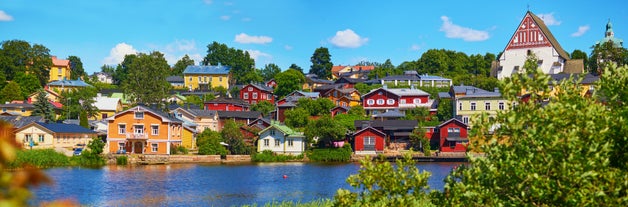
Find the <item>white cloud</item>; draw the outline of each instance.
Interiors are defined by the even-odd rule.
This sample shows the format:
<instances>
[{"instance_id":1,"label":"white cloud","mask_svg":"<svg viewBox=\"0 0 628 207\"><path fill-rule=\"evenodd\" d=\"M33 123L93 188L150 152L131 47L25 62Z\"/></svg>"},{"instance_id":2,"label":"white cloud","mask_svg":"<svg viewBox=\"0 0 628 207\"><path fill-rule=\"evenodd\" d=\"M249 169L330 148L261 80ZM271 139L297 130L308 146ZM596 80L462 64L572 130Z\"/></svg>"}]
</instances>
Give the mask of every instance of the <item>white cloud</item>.
<instances>
[{"instance_id":1,"label":"white cloud","mask_svg":"<svg viewBox=\"0 0 628 207\"><path fill-rule=\"evenodd\" d=\"M272 55L265 53L262 52L258 50L245 50L249 53L250 57L254 59L257 66L258 65L263 65L271 62L272 60Z\"/></svg>"},{"instance_id":2,"label":"white cloud","mask_svg":"<svg viewBox=\"0 0 628 207\"><path fill-rule=\"evenodd\" d=\"M580 26L578 27L578 31L574 33L571 34L572 37L579 37L583 35L590 29L589 25L584 25L586 26Z\"/></svg>"},{"instance_id":3,"label":"white cloud","mask_svg":"<svg viewBox=\"0 0 628 207\"><path fill-rule=\"evenodd\" d=\"M272 42L272 38L267 36L250 36L244 33L241 33L235 36L235 42L241 43L244 44L252 44L250 43L257 44L264 44Z\"/></svg>"},{"instance_id":4,"label":"white cloud","mask_svg":"<svg viewBox=\"0 0 628 207\"><path fill-rule=\"evenodd\" d=\"M108 65L113 65L121 63L124 59L125 55L130 54L136 54L139 52L131 45L129 45L125 43L120 43L115 46L115 47L111 49L109 56L105 58L103 62Z\"/></svg>"},{"instance_id":5,"label":"white cloud","mask_svg":"<svg viewBox=\"0 0 628 207\"><path fill-rule=\"evenodd\" d=\"M169 51L191 51L196 50L195 40L175 40L175 42L167 45L166 48Z\"/></svg>"},{"instance_id":6,"label":"white cloud","mask_svg":"<svg viewBox=\"0 0 628 207\"><path fill-rule=\"evenodd\" d=\"M244 18L242 18L243 23L244 22L248 22L252 21L252 19L248 17Z\"/></svg>"},{"instance_id":7,"label":"white cloud","mask_svg":"<svg viewBox=\"0 0 628 207\"><path fill-rule=\"evenodd\" d=\"M544 14L540 14L538 15L544 22L547 26L559 25L563 22L562 21L558 21L554 16L554 15L553 11L552 13Z\"/></svg>"},{"instance_id":8,"label":"white cloud","mask_svg":"<svg viewBox=\"0 0 628 207\"><path fill-rule=\"evenodd\" d=\"M334 46L342 48L357 48L363 45L367 42L368 42L368 38L363 38L350 29L347 29L343 31L337 31L335 36L330 39L330 41Z\"/></svg>"},{"instance_id":9,"label":"white cloud","mask_svg":"<svg viewBox=\"0 0 628 207\"><path fill-rule=\"evenodd\" d=\"M213 0L203 0L204 3L209 5L213 3Z\"/></svg>"},{"instance_id":10,"label":"white cloud","mask_svg":"<svg viewBox=\"0 0 628 207\"><path fill-rule=\"evenodd\" d=\"M286 50L292 50L293 48L293 46L289 45L285 45L284 48Z\"/></svg>"},{"instance_id":11,"label":"white cloud","mask_svg":"<svg viewBox=\"0 0 628 207\"><path fill-rule=\"evenodd\" d=\"M419 51L421 48L421 46L416 44L413 44L410 48L411 51Z\"/></svg>"},{"instance_id":12,"label":"white cloud","mask_svg":"<svg viewBox=\"0 0 628 207\"><path fill-rule=\"evenodd\" d=\"M444 22L439 30L445 32L446 37L451 38L459 38L465 41L483 41L488 39L489 35L487 31L476 30L469 28L460 26L455 24L446 16L441 16L441 20Z\"/></svg>"},{"instance_id":13,"label":"white cloud","mask_svg":"<svg viewBox=\"0 0 628 207\"><path fill-rule=\"evenodd\" d=\"M9 15L5 12L1 10L0 11L0 21L12 21L13 19L13 17Z\"/></svg>"},{"instance_id":14,"label":"white cloud","mask_svg":"<svg viewBox=\"0 0 628 207\"><path fill-rule=\"evenodd\" d=\"M231 16L225 15L221 16L220 17L221 20L225 20L226 21L231 19Z\"/></svg>"}]
</instances>

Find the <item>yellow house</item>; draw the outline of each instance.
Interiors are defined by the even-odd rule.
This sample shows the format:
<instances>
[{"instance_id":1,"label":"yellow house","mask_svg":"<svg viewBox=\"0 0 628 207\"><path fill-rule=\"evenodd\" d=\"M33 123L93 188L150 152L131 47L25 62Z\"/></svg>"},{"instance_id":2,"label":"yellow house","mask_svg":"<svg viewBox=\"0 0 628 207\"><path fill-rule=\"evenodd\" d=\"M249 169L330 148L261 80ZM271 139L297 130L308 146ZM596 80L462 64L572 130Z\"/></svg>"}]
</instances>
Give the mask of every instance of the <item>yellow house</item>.
<instances>
[{"instance_id":1,"label":"yellow house","mask_svg":"<svg viewBox=\"0 0 628 207\"><path fill-rule=\"evenodd\" d=\"M324 96L330 99L337 106L349 106L351 107L356 106L361 104L361 98L360 94L356 89L350 88L346 89L342 88L334 88L325 93Z\"/></svg>"},{"instance_id":2,"label":"yellow house","mask_svg":"<svg viewBox=\"0 0 628 207\"><path fill-rule=\"evenodd\" d=\"M196 148L196 131L190 127L185 125L184 124L182 135L182 140L181 145L186 148L190 149L192 148Z\"/></svg>"},{"instance_id":3,"label":"yellow house","mask_svg":"<svg viewBox=\"0 0 628 207\"><path fill-rule=\"evenodd\" d=\"M488 91L471 86L452 86L451 89L452 94L455 94L453 98L454 103L453 108L454 116L470 127L474 124L473 116L486 113L491 117L494 117L498 111L509 110L510 103L502 97L500 92L496 89L495 91Z\"/></svg>"},{"instance_id":4,"label":"yellow house","mask_svg":"<svg viewBox=\"0 0 628 207\"><path fill-rule=\"evenodd\" d=\"M34 105L33 104L23 103L9 103L5 104L0 104L1 113L11 114L12 115L27 116L31 116L32 113L34 109Z\"/></svg>"},{"instance_id":5,"label":"yellow house","mask_svg":"<svg viewBox=\"0 0 628 207\"><path fill-rule=\"evenodd\" d=\"M329 80L321 79L318 78L314 76L312 76L308 74L306 77L306 82L302 85L302 89L306 91L314 91L314 89L322 86L329 85L333 84L334 82Z\"/></svg>"},{"instance_id":6,"label":"yellow house","mask_svg":"<svg viewBox=\"0 0 628 207\"><path fill-rule=\"evenodd\" d=\"M79 144L87 145L93 138L97 136L96 132L78 125L72 124L53 123L33 122L15 130L15 140L27 149L31 148L31 144L33 149L40 148L72 148Z\"/></svg>"},{"instance_id":7,"label":"yellow house","mask_svg":"<svg viewBox=\"0 0 628 207\"><path fill-rule=\"evenodd\" d=\"M71 75L70 62L69 60L59 59L58 60L56 56L52 56L52 66L49 71L49 82L62 80L69 79L70 79Z\"/></svg>"},{"instance_id":8,"label":"yellow house","mask_svg":"<svg viewBox=\"0 0 628 207\"><path fill-rule=\"evenodd\" d=\"M111 98L103 96L98 95L98 96L93 99L95 99L94 106L98 109L98 113L95 118L95 120L101 120L110 117L123 110L123 107L120 99L118 98Z\"/></svg>"},{"instance_id":9,"label":"yellow house","mask_svg":"<svg viewBox=\"0 0 628 207\"><path fill-rule=\"evenodd\" d=\"M53 91L48 88L45 88L44 91L46 93L46 97L49 101L56 102L60 102L61 100L61 95L58 93ZM29 103L38 102L37 97L39 94L39 92L37 91L28 96L28 99Z\"/></svg>"},{"instance_id":10,"label":"yellow house","mask_svg":"<svg viewBox=\"0 0 628 207\"><path fill-rule=\"evenodd\" d=\"M201 66L191 65L187 66L183 73L184 77L184 86L190 90L208 90L220 86L229 89L230 81L230 67L226 66Z\"/></svg>"},{"instance_id":11,"label":"yellow house","mask_svg":"<svg viewBox=\"0 0 628 207\"><path fill-rule=\"evenodd\" d=\"M549 83L548 83L550 91L549 93L549 97L555 97L560 90L558 86L562 81L567 80L573 75L574 81L577 81L580 76L584 76L581 82L577 83L580 85L581 90L580 94L583 96L592 95L590 94L594 91L595 83L599 80L599 76L596 76L588 73L586 74L551 74L549 75L551 79ZM522 89L521 95L525 95L529 93L526 89Z\"/></svg>"}]
</instances>

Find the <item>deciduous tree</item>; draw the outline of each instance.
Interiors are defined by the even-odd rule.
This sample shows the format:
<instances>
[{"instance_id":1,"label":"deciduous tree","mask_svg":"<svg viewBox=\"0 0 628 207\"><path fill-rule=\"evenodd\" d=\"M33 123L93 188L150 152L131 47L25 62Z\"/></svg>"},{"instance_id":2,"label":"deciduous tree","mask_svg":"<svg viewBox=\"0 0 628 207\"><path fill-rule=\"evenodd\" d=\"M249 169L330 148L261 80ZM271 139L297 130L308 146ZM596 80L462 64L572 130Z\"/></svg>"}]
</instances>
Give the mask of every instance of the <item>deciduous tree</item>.
<instances>
[{"instance_id":1,"label":"deciduous tree","mask_svg":"<svg viewBox=\"0 0 628 207\"><path fill-rule=\"evenodd\" d=\"M271 103L268 101L265 100L258 103L254 104L251 105L251 111L258 111L262 113L262 115L268 115L271 111L275 110L275 105Z\"/></svg>"},{"instance_id":2,"label":"deciduous tree","mask_svg":"<svg viewBox=\"0 0 628 207\"><path fill-rule=\"evenodd\" d=\"M197 140L197 145L199 149L198 154L201 155L226 155L227 153L227 149L219 142L222 142L222 138L219 132L213 131L209 129L205 129L203 132L198 135Z\"/></svg>"},{"instance_id":3,"label":"deciduous tree","mask_svg":"<svg viewBox=\"0 0 628 207\"><path fill-rule=\"evenodd\" d=\"M281 68L275 64L271 63L266 65L265 65L264 69L261 70L261 74L264 80L267 81L272 79L276 77L275 76L281 72Z\"/></svg>"},{"instance_id":4,"label":"deciduous tree","mask_svg":"<svg viewBox=\"0 0 628 207\"><path fill-rule=\"evenodd\" d=\"M231 67L230 72L236 84L246 84L256 80L250 78L258 78L255 76L247 76L248 73L254 72L255 68L254 67L255 63L254 59L251 58L249 53L240 49L230 48L225 44L222 44L217 42L213 42L207 46L207 54L202 63L204 65L225 65Z\"/></svg>"},{"instance_id":5,"label":"deciduous tree","mask_svg":"<svg viewBox=\"0 0 628 207\"><path fill-rule=\"evenodd\" d=\"M0 92L0 104L4 104L5 102L9 102L15 100L24 100L24 97L18 84L14 82L9 82Z\"/></svg>"},{"instance_id":6,"label":"deciduous tree","mask_svg":"<svg viewBox=\"0 0 628 207\"><path fill-rule=\"evenodd\" d=\"M83 67L83 64L81 60L78 56L69 56L68 59L70 62L70 67L71 71L70 78L73 80L75 80L79 78L83 78L87 76L87 75Z\"/></svg>"},{"instance_id":7,"label":"deciduous tree","mask_svg":"<svg viewBox=\"0 0 628 207\"><path fill-rule=\"evenodd\" d=\"M191 59L186 53L186 55L176 62L171 71L170 75L175 76L183 76L183 72L187 66L193 65L195 64L193 59Z\"/></svg>"},{"instance_id":8,"label":"deciduous tree","mask_svg":"<svg viewBox=\"0 0 628 207\"><path fill-rule=\"evenodd\" d=\"M232 120L227 120L221 132L221 135L225 141L229 145L228 147L232 155L233 154L251 154L251 148L245 145L243 138L243 134L241 133L239 124Z\"/></svg>"},{"instance_id":9,"label":"deciduous tree","mask_svg":"<svg viewBox=\"0 0 628 207\"><path fill-rule=\"evenodd\" d=\"M305 82L305 76L301 73L296 70L293 69L289 69L276 75L275 80L277 83L277 87L275 91L275 95L282 97L296 90L301 90L303 85Z\"/></svg>"},{"instance_id":10,"label":"deciduous tree","mask_svg":"<svg viewBox=\"0 0 628 207\"><path fill-rule=\"evenodd\" d=\"M167 75L168 76L170 68L162 53L155 51L148 54L141 53L127 66L128 72L128 76L121 85L126 94L136 103L148 103L146 104L160 103L166 98L170 85L166 80Z\"/></svg>"}]
</instances>

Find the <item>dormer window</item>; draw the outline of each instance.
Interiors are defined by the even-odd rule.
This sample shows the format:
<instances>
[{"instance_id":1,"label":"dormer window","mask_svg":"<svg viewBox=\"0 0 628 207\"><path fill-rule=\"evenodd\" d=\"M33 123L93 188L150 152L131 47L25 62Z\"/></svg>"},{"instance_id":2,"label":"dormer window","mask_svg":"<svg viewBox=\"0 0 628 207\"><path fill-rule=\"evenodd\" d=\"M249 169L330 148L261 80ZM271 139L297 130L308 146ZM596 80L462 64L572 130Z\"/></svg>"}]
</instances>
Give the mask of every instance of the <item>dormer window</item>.
<instances>
[{"instance_id":1,"label":"dormer window","mask_svg":"<svg viewBox=\"0 0 628 207\"><path fill-rule=\"evenodd\" d=\"M248 87L248 91L253 91L253 88L252 87Z\"/></svg>"},{"instance_id":2,"label":"dormer window","mask_svg":"<svg viewBox=\"0 0 628 207\"><path fill-rule=\"evenodd\" d=\"M135 119L143 119L144 117L144 112L136 112L134 113Z\"/></svg>"}]
</instances>

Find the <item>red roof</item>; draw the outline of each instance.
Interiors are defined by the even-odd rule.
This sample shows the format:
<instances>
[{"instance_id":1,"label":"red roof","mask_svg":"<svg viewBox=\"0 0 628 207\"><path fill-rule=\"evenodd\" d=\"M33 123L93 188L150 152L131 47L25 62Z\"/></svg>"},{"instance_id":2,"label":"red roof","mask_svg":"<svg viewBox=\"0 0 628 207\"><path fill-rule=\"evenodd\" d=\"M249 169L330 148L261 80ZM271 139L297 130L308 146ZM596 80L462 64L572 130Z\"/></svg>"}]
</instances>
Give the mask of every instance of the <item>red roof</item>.
<instances>
[{"instance_id":1,"label":"red roof","mask_svg":"<svg viewBox=\"0 0 628 207\"><path fill-rule=\"evenodd\" d=\"M375 66L344 66L341 65L337 66L333 66L331 71L333 72L331 73L336 73L343 69L347 67L352 67L354 71L364 70L365 71L369 71L375 69Z\"/></svg>"},{"instance_id":2,"label":"red roof","mask_svg":"<svg viewBox=\"0 0 628 207\"><path fill-rule=\"evenodd\" d=\"M70 62L71 61L62 59L57 59L57 57L56 56L52 56L52 62L54 66L68 66L69 68Z\"/></svg>"}]
</instances>

